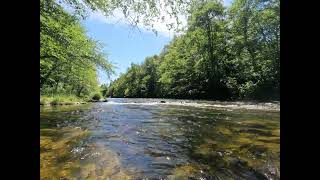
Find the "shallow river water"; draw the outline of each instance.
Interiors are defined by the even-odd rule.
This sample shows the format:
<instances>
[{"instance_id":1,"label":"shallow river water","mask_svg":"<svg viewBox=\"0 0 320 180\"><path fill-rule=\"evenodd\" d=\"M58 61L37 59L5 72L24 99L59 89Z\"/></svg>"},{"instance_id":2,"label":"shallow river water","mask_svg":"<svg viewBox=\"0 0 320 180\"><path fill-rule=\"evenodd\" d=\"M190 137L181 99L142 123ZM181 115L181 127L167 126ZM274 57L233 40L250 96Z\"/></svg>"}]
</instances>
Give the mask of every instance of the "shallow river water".
<instances>
[{"instance_id":1,"label":"shallow river water","mask_svg":"<svg viewBox=\"0 0 320 180\"><path fill-rule=\"evenodd\" d=\"M280 179L280 103L219 102L180 100L163 100L166 102L161 104L162 99L120 99L110 98L108 102L71 106L40 107L40 171L41 179L179 179L239 179Z\"/></svg>"}]
</instances>

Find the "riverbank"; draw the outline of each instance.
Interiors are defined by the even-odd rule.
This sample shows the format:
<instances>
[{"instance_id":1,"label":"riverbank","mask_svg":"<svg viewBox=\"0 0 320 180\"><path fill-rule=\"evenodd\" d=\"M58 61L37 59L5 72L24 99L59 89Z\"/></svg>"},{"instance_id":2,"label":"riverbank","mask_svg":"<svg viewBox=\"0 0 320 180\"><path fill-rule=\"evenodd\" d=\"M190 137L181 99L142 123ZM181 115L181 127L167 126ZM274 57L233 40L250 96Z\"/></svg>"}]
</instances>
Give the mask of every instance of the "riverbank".
<instances>
[{"instance_id":1,"label":"riverbank","mask_svg":"<svg viewBox=\"0 0 320 180\"><path fill-rule=\"evenodd\" d=\"M55 96L40 96L40 105L71 105L87 103L85 101L75 96L57 95Z\"/></svg>"},{"instance_id":2,"label":"riverbank","mask_svg":"<svg viewBox=\"0 0 320 180\"><path fill-rule=\"evenodd\" d=\"M71 105L84 104L94 102L107 102L107 99L94 100L92 99L86 99L84 98L82 99L76 96L68 95L56 95L54 96L40 96L40 105L44 106L57 105Z\"/></svg>"}]
</instances>

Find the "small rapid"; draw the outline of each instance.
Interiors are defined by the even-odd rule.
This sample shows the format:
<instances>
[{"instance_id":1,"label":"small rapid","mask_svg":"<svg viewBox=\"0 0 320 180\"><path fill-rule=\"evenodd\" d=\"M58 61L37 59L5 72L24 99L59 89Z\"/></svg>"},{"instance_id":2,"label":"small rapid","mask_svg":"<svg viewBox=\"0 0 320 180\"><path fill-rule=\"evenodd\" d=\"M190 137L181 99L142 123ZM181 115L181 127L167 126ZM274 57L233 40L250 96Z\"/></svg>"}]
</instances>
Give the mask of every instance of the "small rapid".
<instances>
[{"instance_id":1,"label":"small rapid","mask_svg":"<svg viewBox=\"0 0 320 180\"><path fill-rule=\"evenodd\" d=\"M228 102L226 101L216 101L194 100L184 100L162 99L149 99L145 98L137 99L109 98L107 103L105 104L124 105L133 105L154 106L166 106L170 105L177 106L185 106L203 108L217 108L238 109L260 110L267 110L280 111L280 102L275 101L275 102L253 102L247 101L249 102L233 101Z\"/></svg>"},{"instance_id":2,"label":"small rapid","mask_svg":"<svg viewBox=\"0 0 320 180\"><path fill-rule=\"evenodd\" d=\"M109 102L90 103L85 105L40 107L40 169L41 179L131 179L220 179L280 179L280 114L278 109L281 103L229 102L159 99L142 99L108 98Z\"/></svg>"}]
</instances>

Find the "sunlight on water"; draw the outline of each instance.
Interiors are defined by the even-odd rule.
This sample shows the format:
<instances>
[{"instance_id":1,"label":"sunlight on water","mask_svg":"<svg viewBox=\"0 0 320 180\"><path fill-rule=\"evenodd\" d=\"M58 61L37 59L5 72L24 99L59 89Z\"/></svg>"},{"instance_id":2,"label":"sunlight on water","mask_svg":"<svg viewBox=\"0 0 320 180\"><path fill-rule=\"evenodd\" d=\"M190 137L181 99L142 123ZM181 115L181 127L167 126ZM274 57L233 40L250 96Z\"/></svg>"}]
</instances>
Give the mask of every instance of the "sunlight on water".
<instances>
[{"instance_id":1,"label":"sunlight on water","mask_svg":"<svg viewBox=\"0 0 320 180\"><path fill-rule=\"evenodd\" d=\"M132 99L124 101L120 99L111 98L107 104L126 105L155 105L160 106L169 105L186 106L204 108L219 108L240 109L253 109L270 110L279 111L280 109L280 102L268 103L246 102L231 102L209 101L204 101L182 100L174 100L152 99L143 99L145 98L137 99Z\"/></svg>"},{"instance_id":2,"label":"sunlight on water","mask_svg":"<svg viewBox=\"0 0 320 180\"><path fill-rule=\"evenodd\" d=\"M256 179L280 179L280 103L252 103L231 102L233 103L200 101L145 99L111 99L106 103L101 103L72 106L48 107L41 107L40 114L41 119L40 126L40 167L41 179L141 179L145 178L160 179Z\"/></svg>"}]
</instances>

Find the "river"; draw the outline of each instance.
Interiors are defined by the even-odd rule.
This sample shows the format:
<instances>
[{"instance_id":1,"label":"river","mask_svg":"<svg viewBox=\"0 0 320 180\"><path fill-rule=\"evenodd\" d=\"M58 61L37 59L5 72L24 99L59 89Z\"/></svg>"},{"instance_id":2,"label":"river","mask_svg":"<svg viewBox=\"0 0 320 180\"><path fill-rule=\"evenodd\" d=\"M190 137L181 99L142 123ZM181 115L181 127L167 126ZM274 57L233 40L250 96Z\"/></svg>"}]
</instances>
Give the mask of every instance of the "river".
<instances>
[{"instance_id":1,"label":"river","mask_svg":"<svg viewBox=\"0 0 320 180\"><path fill-rule=\"evenodd\" d=\"M155 99L140 99L110 98L108 102L66 106L49 106L40 107L40 171L41 179L161 179L270 179L280 179L280 103L232 102Z\"/></svg>"}]
</instances>

